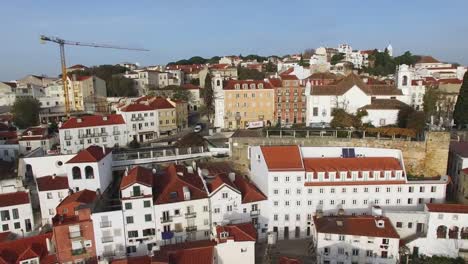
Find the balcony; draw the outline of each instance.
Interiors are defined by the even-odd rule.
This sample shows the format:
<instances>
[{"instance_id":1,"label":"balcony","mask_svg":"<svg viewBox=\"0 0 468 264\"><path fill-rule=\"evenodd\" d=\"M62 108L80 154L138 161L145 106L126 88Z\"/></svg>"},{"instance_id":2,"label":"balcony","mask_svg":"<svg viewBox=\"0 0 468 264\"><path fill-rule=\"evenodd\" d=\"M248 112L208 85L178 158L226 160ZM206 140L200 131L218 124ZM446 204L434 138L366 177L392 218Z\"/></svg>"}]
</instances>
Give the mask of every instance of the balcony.
<instances>
[{"instance_id":1,"label":"balcony","mask_svg":"<svg viewBox=\"0 0 468 264\"><path fill-rule=\"evenodd\" d=\"M144 192L142 191L136 191L138 192L131 191L130 194L131 198L132 197L144 196Z\"/></svg>"},{"instance_id":2,"label":"balcony","mask_svg":"<svg viewBox=\"0 0 468 264\"><path fill-rule=\"evenodd\" d=\"M72 136L70 135L65 135L64 138L66 140L71 140L72 138Z\"/></svg>"},{"instance_id":3,"label":"balcony","mask_svg":"<svg viewBox=\"0 0 468 264\"><path fill-rule=\"evenodd\" d=\"M260 214L260 210L253 210L250 212L250 216L258 216Z\"/></svg>"},{"instance_id":4,"label":"balcony","mask_svg":"<svg viewBox=\"0 0 468 264\"><path fill-rule=\"evenodd\" d=\"M74 257L75 256L85 254L86 252L85 248L80 248L82 249L75 249L73 250L72 248L71 253Z\"/></svg>"},{"instance_id":5,"label":"balcony","mask_svg":"<svg viewBox=\"0 0 468 264\"><path fill-rule=\"evenodd\" d=\"M186 228L186 232L192 232L197 231L197 226L187 226Z\"/></svg>"},{"instance_id":6,"label":"balcony","mask_svg":"<svg viewBox=\"0 0 468 264\"><path fill-rule=\"evenodd\" d=\"M102 237L101 241L103 242L101 243L106 243L113 242L113 237L111 236L107 236L109 237Z\"/></svg>"},{"instance_id":7,"label":"balcony","mask_svg":"<svg viewBox=\"0 0 468 264\"><path fill-rule=\"evenodd\" d=\"M196 216L196 212L189 212L185 214L185 218L195 218Z\"/></svg>"},{"instance_id":8,"label":"balcony","mask_svg":"<svg viewBox=\"0 0 468 264\"><path fill-rule=\"evenodd\" d=\"M173 220L172 216L167 216L169 217L161 217L160 220L161 218L161 223L165 223L172 222Z\"/></svg>"},{"instance_id":9,"label":"balcony","mask_svg":"<svg viewBox=\"0 0 468 264\"><path fill-rule=\"evenodd\" d=\"M100 222L100 226L101 228L105 228L112 227L112 222L110 221L103 221L105 222Z\"/></svg>"},{"instance_id":10,"label":"balcony","mask_svg":"<svg viewBox=\"0 0 468 264\"><path fill-rule=\"evenodd\" d=\"M106 132L101 132L100 135L102 136L106 136L109 134Z\"/></svg>"},{"instance_id":11,"label":"balcony","mask_svg":"<svg viewBox=\"0 0 468 264\"><path fill-rule=\"evenodd\" d=\"M120 135L120 131L113 131L113 135Z\"/></svg>"},{"instance_id":12,"label":"balcony","mask_svg":"<svg viewBox=\"0 0 468 264\"><path fill-rule=\"evenodd\" d=\"M75 231L73 232L69 232L69 238L72 239L77 239L82 237L81 231Z\"/></svg>"}]
</instances>

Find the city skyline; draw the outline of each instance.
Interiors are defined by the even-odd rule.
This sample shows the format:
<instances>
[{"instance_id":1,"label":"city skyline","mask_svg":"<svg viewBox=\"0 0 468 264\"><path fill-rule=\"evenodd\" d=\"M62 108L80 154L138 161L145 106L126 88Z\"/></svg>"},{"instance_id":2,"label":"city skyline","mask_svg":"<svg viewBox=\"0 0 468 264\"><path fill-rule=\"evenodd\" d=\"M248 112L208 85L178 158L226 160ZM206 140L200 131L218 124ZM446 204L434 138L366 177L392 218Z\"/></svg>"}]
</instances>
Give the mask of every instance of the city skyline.
<instances>
[{"instance_id":1,"label":"city skyline","mask_svg":"<svg viewBox=\"0 0 468 264\"><path fill-rule=\"evenodd\" d=\"M450 5L440 6L440 2L433 1L395 2L390 6L375 6L369 0L356 3L340 3L336 1L325 4L297 1L285 7L283 2L262 2L250 3L243 1L215 5L210 1L200 1L197 5L184 1L176 3L165 2L159 3L145 2L139 5L128 5L117 0L111 8L107 4L84 2L78 6L63 6L58 2L45 6L34 2L4 3L5 19L10 26L1 28L0 33L8 37L0 53L4 62L0 69L0 80L7 81L20 78L28 74L58 75L60 63L58 47L49 43L42 45L38 42L40 34L52 35L71 40L147 48L150 52L139 52L73 47L66 47L67 65L80 64L88 65L115 64L124 61L137 62L143 65L165 64L171 61L198 56L207 57L238 54L281 55L301 52L305 49L323 46L335 47L342 43L347 43L357 49L385 48L391 42L396 56L408 50L414 54L431 55L442 61L468 64L467 48L467 37L458 33L468 30L462 12L468 5L462 1L450 1Z\"/></svg>"}]
</instances>

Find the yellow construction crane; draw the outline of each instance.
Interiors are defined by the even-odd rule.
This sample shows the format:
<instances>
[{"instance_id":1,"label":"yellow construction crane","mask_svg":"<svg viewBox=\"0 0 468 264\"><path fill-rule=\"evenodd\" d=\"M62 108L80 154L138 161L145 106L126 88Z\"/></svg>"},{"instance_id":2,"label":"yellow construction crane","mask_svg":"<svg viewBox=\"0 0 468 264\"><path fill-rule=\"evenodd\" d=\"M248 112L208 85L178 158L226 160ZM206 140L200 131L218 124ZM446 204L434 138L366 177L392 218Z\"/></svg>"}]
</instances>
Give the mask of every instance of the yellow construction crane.
<instances>
[{"instance_id":1,"label":"yellow construction crane","mask_svg":"<svg viewBox=\"0 0 468 264\"><path fill-rule=\"evenodd\" d=\"M150 51L146 49L136 48L123 47L104 44L88 43L72 41L65 40L57 37L52 37L41 35L40 37L41 43L45 43L46 41L53 42L59 44L60 50L61 63L62 73L62 77L64 93L65 101L65 113L68 115L70 111L70 105L68 92L67 85L67 71L65 57L65 50L64 46L66 45L83 46L101 48L121 49L125 50L142 51Z\"/></svg>"}]
</instances>

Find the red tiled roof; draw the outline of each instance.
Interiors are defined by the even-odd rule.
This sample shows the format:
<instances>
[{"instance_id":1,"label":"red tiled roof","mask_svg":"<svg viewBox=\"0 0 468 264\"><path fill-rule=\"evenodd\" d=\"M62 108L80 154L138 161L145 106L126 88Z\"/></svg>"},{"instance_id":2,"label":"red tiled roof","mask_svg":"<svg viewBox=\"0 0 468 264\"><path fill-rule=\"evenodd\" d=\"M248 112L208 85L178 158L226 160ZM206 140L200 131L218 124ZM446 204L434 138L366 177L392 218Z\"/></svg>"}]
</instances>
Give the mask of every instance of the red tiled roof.
<instances>
[{"instance_id":1,"label":"red tiled roof","mask_svg":"<svg viewBox=\"0 0 468 264\"><path fill-rule=\"evenodd\" d=\"M263 84L263 89L271 89L273 88L271 84L268 82L263 81L265 80L231 80L227 81L223 89L226 90L233 90L235 89L235 85L239 83L240 87L239 89L243 89L242 85L244 84L248 84L248 90L254 90L250 88L251 83L252 84L255 84L255 89L258 89L258 84Z\"/></svg>"},{"instance_id":2,"label":"red tiled roof","mask_svg":"<svg viewBox=\"0 0 468 264\"><path fill-rule=\"evenodd\" d=\"M304 166L307 172L328 172L351 171L372 171L395 170L402 170L401 164L398 159L390 157L361 157L357 158L304 158Z\"/></svg>"},{"instance_id":3,"label":"red tiled roof","mask_svg":"<svg viewBox=\"0 0 468 264\"><path fill-rule=\"evenodd\" d=\"M175 108L167 99L160 97L154 97L150 102L150 106L154 108L155 109L166 109Z\"/></svg>"},{"instance_id":4,"label":"red tiled roof","mask_svg":"<svg viewBox=\"0 0 468 264\"><path fill-rule=\"evenodd\" d=\"M106 148L104 152L103 148L95 145L92 145L85 149L81 150L71 159L66 163L88 163L97 162L101 160L106 156L112 152L112 150L107 148Z\"/></svg>"},{"instance_id":5,"label":"red tiled roof","mask_svg":"<svg viewBox=\"0 0 468 264\"><path fill-rule=\"evenodd\" d=\"M426 205L429 212L451 213L457 213L468 214L468 205L464 204L438 204L428 203Z\"/></svg>"},{"instance_id":6,"label":"red tiled roof","mask_svg":"<svg viewBox=\"0 0 468 264\"><path fill-rule=\"evenodd\" d=\"M57 207L68 204L76 202L82 204L87 204L91 203L96 199L97 195L95 191L87 190L89 189L84 189L84 190L74 193L66 197Z\"/></svg>"},{"instance_id":7,"label":"red tiled roof","mask_svg":"<svg viewBox=\"0 0 468 264\"><path fill-rule=\"evenodd\" d=\"M287 75L293 72L294 70L294 68L290 67L292 68L289 68L286 70L280 73L280 75Z\"/></svg>"},{"instance_id":8,"label":"red tiled roof","mask_svg":"<svg viewBox=\"0 0 468 264\"><path fill-rule=\"evenodd\" d=\"M1 232L0 235L0 242L2 242L6 241L15 236L12 232L8 231L4 232Z\"/></svg>"},{"instance_id":9,"label":"red tiled roof","mask_svg":"<svg viewBox=\"0 0 468 264\"><path fill-rule=\"evenodd\" d=\"M166 170L164 174L160 176L156 182L157 196L155 196L155 204L162 204L179 202L184 201L183 187L188 187L190 194L190 199L193 200L206 198L208 197L201 179L196 172L190 174L184 166L171 164ZM177 175L180 173L181 175Z\"/></svg>"},{"instance_id":10,"label":"red tiled roof","mask_svg":"<svg viewBox=\"0 0 468 264\"><path fill-rule=\"evenodd\" d=\"M94 76L77 76L76 79L76 81L83 81L93 77Z\"/></svg>"},{"instance_id":11,"label":"red tiled roof","mask_svg":"<svg viewBox=\"0 0 468 264\"><path fill-rule=\"evenodd\" d=\"M268 199L267 198L258 188L255 184L241 175L237 175L237 173L235 178L234 183L237 188L241 193L242 197L242 203L250 203L260 201Z\"/></svg>"},{"instance_id":12,"label":"red tiled roof","mask_svg":"<svg viewBox=\"0 0 468 264\"><path fill-rule=\"evenodd\" d=\"M219 242L219 243L223 243L227 241L229 239L231 239L237 242L244 241L256 241L257 239L257 232L255 228L252 223L248 222L250 223L233 224L224 226L217 226L216 228L217 238ZM221 234L223 232L227 232L229 236L225 238L221 238Z\"/></svg>"},{"instance_id":13,"label":"red tiled roof","mask_svg":"<svg viewBox=\"0 0 468 264\"><path fill-rule=\"evenodd\" d=\"M438 81L440 85L441 84L462 84L463 82L463 80L460 80L456 78L453 78L449 79L441 79Z\"/></svg>"},{"instance_id":14,"label":"red tiled roof","mask_svg":"<svg viewBox=\"0 0 468 264\"><path fill-rule=\"evenodd\" d=\"M216 190L224 184L229 186L237 190L237 187L232 183L227 174L223 173L219 174L217 174L215 178L208 184L208 189L209 187L210 192L212 192Z\"/></svg>"},{"instance_id":15,"label":"red tiled roof","mask_svg":"<svg viewBox=\"0 0 468 264\"><path fill-rule=\"evenodd\" d=\"M121 111L125 112L144 111L148 111L160 109L170 109L175 108L166 98L160 97L144 96L139 98L132 103L122 108Z\"/></svg>"},{"instance_id":16,"label":"red tiled roof","mask_svg":"<svg viewBox=\"0 0 468 264\"><path fill-rule=\"evenodd\" d=\"M120 109L121 111L126 112L147 111L155 110L150 106L146 104L142 103L132 103Z\"/></svg>"},{"instance_id":17,"label":"red tiled roof","mask_svg":"<svg viewBox=\"0 0 468 264\"><path fill-rule=\"evenodd\" d=\"M232 68L230 64L213 64L208 67L211 69L220 70L225 69Z\"/></svg>"},{"instance_id":18,"label":"red tiled roof","mask_svg":"<svg viewBox=\"0 0 468 264\"><path fill-rule=\"evenodd\" d=\"M330 72L318 72L314 73L305 79L314 80L335 80L339 77L335 74Z\"/></svg>"},{"instance_id":19,"label":"red tiled roof","mask_svg":"<svg viewBox=\"0 0 468 264\"><path fill-rule=\"evenodd\" d=\"M151 170L140 166L136 166L129 171L127 175L123 177L120 186L120 190L124 189L133 184L138 183L149 187L153 187L154 175L153 175Z\"/></svg>"},{"instance_id":20,"label":"red tiled roof","mask_svg":"<svg viewBox=\"0 0 468 264\"><path fill-rule=\"evenodd\" d=\"M68 177L64 176L44 176L46 177L41 177L36 179L38 191L42 191L59 190L68 189L69 187L68 181Z\"/></svg>"},{"instance_id":21,"label":"red tiled roof","mask_svg":"<svg viewBox=\"0 0 468 264\"><path fill-rule=\"evenodd\" d=\"M21 138L20 139L21 141L26 140L39 140L44 139L48 137L48 130L46 127L42 127L39 126L35 127L31 127L27 129L21 134Z\"/></svg>"},{"instance_id":22,"label":"red tiled roof","mask_svg":"<svg viewBox=\"0 0 468 264\"><path fill-rule=\"evenodd\" d=\"M112 114L110 115L103 116L99 115L95 115L78 117L73 117L66 121L60 128L61 129L79 128L84 127L103 126L112 125L125 124L125 122L121 114Z\"/></svg>"},{"instance_id":23,"label":"red tiled roof","mask_svg":"<svg viewBox=\"0 0 468 264\"><path fill-rule=\"evenodd\" d=\"M329 85L323 85L313 86L311 90L311 95L342 95L352 88L352 87L356 86L360 89L366 94L371 95L373 90L361 80L360 77L353 73L352 73L342 79L338 80L333 84Z\"/></svg>"},{"instance_id":24,"label":"red tiled roof","mask_svg":"<svg viewBox=\"0 0 468 264\"><path fill-rule=\"evenodd\" d=\"M47 248L47 239L51 240L52 236L52 232L50 232L45 234L28 237L15 240L5 241L0 243L0 264L2 259L6 263L15 263L32 258L39 257L41 263L57 263L55 262L50 262L52 258L56 260L55 255L49 255Z\"/></svg>"},{"instance_id":25,"label":"red tiled roof","mask_svg":"<svg viewBox=\"0 0 468 264\"><path fill-rule=\"evenodd\" d=\"M68 68L70 69L74 69L87 68L86 66L80 64L76 64Z\"/></svg>"},{"instance_id":26,"label":"red tiled roof","mask_svg":"<svg viewBox=\"0 0 468 264\"><path fill-rule=\"evenodd\" d=\"M151 257L147 256L138 256L134 257L128 257L124 259L119 259L113 260L109 263L114 264L151 264Z\"/></svg>"},{"instance_id":27,"label":"red tiled roof","mask_svg":"<svg viewBox=\"0 0 468 264\"><path fill-rule=\"evenodd\" d=\"M17 132L15 131L0 131L0 140L8 140L17 139Z\"/></svg>"},{"instance_id":28,"label":"red tiled roof","mask_svg":"<svg viewBox=\"0 0 468 264\"><path fill-rule=\"evenodd\" d=\"M282 83L281 79L277 78L270 78L269 81L272 86L276 88L278 87L282 87Z\"/></svg>"},{"instance_id":29,"label":"red tiled roof","mask_svg":"<svg viewBox=\"0 0 468 264\"><path fill-rule=\"evenodd\" d=\"M441 62L431 56L420 56L419 60L415 63L438 63Z\"/></svg>"},{"instance_id":30,"label":"red tiled roof","mask_svg":"<svg viewBox=\"0 0 468 264\"><path fill-rule=\"evenodd\" d=\"M403 109L409 107L408 105L396 99L372 99L370 104L364 106L360 109L366 109L371 110L369 109L376 110L398 110Z\"/></svg>"},{"instance_id":31,"label":"red tiled roof","mask_svg":"<svg viewBox=\"0 0 468 264\"><path fill-rule=\"evenodd\" d=\"M302 261L301 261L297 259L286 257L284 256L280 258L278 264L302 264Z\"/></svg>"},{"instance_id":32,"label":"red tiled roof","mask_svg":"<svg viewBox=\"0 0 468 264\"><path fill-rule=\"evenodd\" d=\"M296 144L291 146L261 146L261 150L269 170L271 171L292 170L302 170L304 169L302 161L302 156L299 148ZM287 157L284 156L286 153Z\"/></svg>"},{"instance_id":33,"label":"red tiled roof","mask_svg":"<svg viewBox=\"0 0 468 264\"><path fill-rule=\"evenodd\" d=\"M399 238L398 234L388 218L384 217L364 216L328 216L326 217L314 217L314 222L317 232L321 233L338 234L373 237L392 238ZM384 220L384 227L378 227L376 223L377 220Z\"/></svg>"},{"instance_id":34,"label":"red tiled roof","mask_svg":"<svg viewBox=\"0 0 468 264\"><path fill-rule=\"evenodd\" d=\"M203 240L202 241L188 242L163 246L161 248L152 258L152 263L184 264L205 264L213 262L214 254L214 246L217 244L213 241Z\"/></svg>"},{"instance_id":35,"label":"red tiled roof","mask_svg":"<svg viewBox=\"0 0 468 264\"><path fill-rule=\"evenodd\" d=\"M280 78L283 80L299 80L297 76L296 75L282 74L281 73Z\"/></svg>"},{"instance_id":36,"label":"red tiled roof","mask_svg":"<svg viewBox=\"0 0 468 264\"><path fill-rule=\"evenodd\" d=\"M394 86L392 85L383 85L379 84L375 85L369 85L368 83L368 87L370 88L372 95L403 95L402 91Z\"/></svg>"},{"instance_id":37,"label":"red tiled roof","mask_svg":"<svg viewBox=\"0 0 468 264\"><path fill-rule=\"evenodd\" d=\"M17 191L19 192L16 192L0 194L0 207L4 207L23 204L28 204L30 203L29 196L28 192L21 191Z\"/></svg>"}]
</instances>

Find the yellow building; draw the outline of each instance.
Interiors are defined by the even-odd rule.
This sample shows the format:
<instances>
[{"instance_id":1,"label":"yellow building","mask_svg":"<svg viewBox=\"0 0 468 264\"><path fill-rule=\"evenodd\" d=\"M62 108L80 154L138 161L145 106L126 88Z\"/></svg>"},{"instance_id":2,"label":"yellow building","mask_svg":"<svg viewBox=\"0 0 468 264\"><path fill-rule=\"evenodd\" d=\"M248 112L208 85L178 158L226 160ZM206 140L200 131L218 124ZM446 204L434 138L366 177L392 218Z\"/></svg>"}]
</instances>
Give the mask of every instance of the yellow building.
<instances>
[{"instance_id":1,"label":"yellow building","mask_svg":"<svg viewBox=\"0 0 468 264\"><path fill-rule=\"evenodd\" d=\"M70 109L73 111L85 111L85 103L91 101L93 97L107 97L106 86L105 81L95 76L79 76L73 75L73 77L68 79L68 84L69 90L68 94L70 102Z\"/></svg>"},{"instance_id":2,"label":"yellow building","mask_svg":"<svg viewBox=\"0 0 468 264\"><path fill-rule=\"evenodd\" d=\"M260 80L231 80L226 82L223 88L224 98L224 128L233 129L253 127L270 126L274 123L274 90L270 83Z\"/></svg>"}]
</instances>

